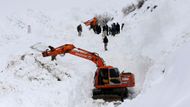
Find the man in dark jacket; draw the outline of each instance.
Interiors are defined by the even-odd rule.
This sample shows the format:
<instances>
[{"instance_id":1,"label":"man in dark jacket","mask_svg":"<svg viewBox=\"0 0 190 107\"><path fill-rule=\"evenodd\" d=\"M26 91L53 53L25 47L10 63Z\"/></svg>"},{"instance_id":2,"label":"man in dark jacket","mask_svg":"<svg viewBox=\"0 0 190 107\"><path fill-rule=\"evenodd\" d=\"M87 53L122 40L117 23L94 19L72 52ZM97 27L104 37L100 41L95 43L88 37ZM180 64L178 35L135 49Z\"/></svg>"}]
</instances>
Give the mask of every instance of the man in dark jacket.
<instances>
[{"instance_id":1,"label":"man in dark jacket","mask_svg":"<svg viewBox=\"0 0 190 107\"><path fill-rule=\"evenodd\" d=\"M104 47L105 51L107 51L107 49L108 39L106 35L103 39Z\"/></svg>"},{"instance_id":2,"label":"man in dark jacket","mask_svg":"<svg viewBox=\"0 0 190 107\"><path fill-rule=\"evenodd\" d=\"M116 29L118 35L120 32L120 27L119 23L116 24Z\"/></svg>"},{"instance_id":3,"label":"man in dark jacket","mask_svg":"<svg viewBox=\"0 0 190 107\"><path fill-rule=\"evenodd\" d=\"M111 26L111 32L112 36L115 36L116 32L116 24L114 22Z\"/></svg>"},{"instance_id":4,"label":"man in dark jacket","mask_svg":"<svg viewBox=\"0 0 190 107\"><path fill-rule=\"evenodd\" d=\"M101 33L101 26L97 25L96 25L93 27L94 33L99 34Z\"/></svg>"},{"instance_id":5,"label":"man in dark jacket","mask_svg":"<svg viewBox=\"0 0 190 107\"><path fill-rule=\"evenodd\" d=\"M122 23L121 27L121 31L122 29L123 31L124 23Z\"/></svg>"},{"instance_id":6,"label":"man in dark jacket","mask_svg":"<svg viewBox=\"0 0 190 107\"><path fill-rule=\"evenodd\" d=\"M81 24L77 26L78 36L81 36L82 31L82 27Z\"/></svg>"},{"instance_id":7,"label":"man in dark jacket","mask_svg":"<svg viewBox=\"0 0 190 107\"><path fill-rule=\"evenodd\" d=\"M103 26L103 31L104 35L107 35L108 37L108 25L107 24Z\"/></svg>"}]
</instances>

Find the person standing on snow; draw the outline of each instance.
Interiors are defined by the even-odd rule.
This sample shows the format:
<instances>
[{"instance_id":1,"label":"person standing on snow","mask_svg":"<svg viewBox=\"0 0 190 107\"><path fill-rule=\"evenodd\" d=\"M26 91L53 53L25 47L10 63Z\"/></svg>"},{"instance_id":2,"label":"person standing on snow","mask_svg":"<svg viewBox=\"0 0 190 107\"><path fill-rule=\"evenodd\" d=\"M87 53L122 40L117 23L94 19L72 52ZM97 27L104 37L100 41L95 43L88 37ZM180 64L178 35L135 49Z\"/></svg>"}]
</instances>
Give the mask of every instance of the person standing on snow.
<instances>
[{"instance_id":1,"label":"person standing on snow","mask_svg":"<svg viewBox=\"0 0 190 107\"><path fill-rule=\"evenodd\" d=\"M108 36L108 25L107 24L103 26L103 37L106 36Z\"/></svg>"},{"instance_id":2,"label":"person standing on snow","mask_svg":"<svg viewBox=\"0 0 190 107\"><path fill-rule=\"evenodd\" d=\"M121 27L121 31L122 29L123 31L124 23L122 23Z\"/></svg>"},{"instance_id":3,"label":"person standing on snow","mask_svg":"<svg viewBox=\"0 0 190 107\"><path fill-rule=\"evenodd\" d=\"M119 23L116 24L116 29L118 35L120 32L120 27Z\"/></svg>"},{"instance_id":4,"label":"person standing on snow","mask_svg":"<svg viewBox=\"0 0 190 107\"><path fill-rule=\"evenodd\" d=\"M106 35L103 39L104 47L105 51L107 51L108 39Z\"/></svg>"},{"instance_id":5,"label":"person standing on snow","mask_svg":"<svg viewBox=\"0 0 190 107\"><path fill-rule=\"evenodd\" d=\"M116 32L116 24L114 22L111 26L111 32L112 36L115 36Z\"/></svg>"},{"instance_id":6,"label":"person standing on snow","mask_svg":"<svg viewBox=\"0 0 190 107\"><path fill-rule=\"evenodd\" d=\"M81 36L82 30L82 25L81 24L77 26L78 36Z\"/></svg>"}]
</instances>

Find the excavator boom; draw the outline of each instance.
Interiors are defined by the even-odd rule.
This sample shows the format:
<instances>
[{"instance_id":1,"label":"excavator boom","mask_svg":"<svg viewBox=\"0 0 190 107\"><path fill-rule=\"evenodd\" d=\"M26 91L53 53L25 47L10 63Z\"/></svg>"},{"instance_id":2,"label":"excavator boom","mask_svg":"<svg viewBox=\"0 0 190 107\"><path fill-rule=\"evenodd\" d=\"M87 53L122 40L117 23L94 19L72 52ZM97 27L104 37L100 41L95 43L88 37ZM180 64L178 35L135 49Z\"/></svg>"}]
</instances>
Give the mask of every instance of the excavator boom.
<instances>
[{"instance_id":1,"label":"excavator boom","mask_svg":"<svg viewBox=\"0 0 190 107\"><path fill-rule=\"evenodd\" d=\"M59 47L55 48L51 46L49 46L50 50L45 50L47 51L42 52L43 57L52 56L52 60L55 60L57 55L62 54L68 53L73 55L78 56L91 61L95 63L98 66L96 67L100 67L105 66L104 61L97 53L91 52L85 50L80 48L76 48L73 44L67 44L63 45Z\"/></svg>"}]
</instances>

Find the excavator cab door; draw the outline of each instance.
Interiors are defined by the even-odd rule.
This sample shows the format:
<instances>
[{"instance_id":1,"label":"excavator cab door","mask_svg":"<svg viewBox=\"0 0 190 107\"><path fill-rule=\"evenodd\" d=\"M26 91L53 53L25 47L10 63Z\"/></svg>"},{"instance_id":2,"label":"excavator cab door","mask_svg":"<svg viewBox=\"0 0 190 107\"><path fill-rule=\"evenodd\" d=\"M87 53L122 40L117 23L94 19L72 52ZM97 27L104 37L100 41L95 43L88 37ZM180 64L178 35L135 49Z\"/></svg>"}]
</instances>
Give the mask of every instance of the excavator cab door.
<instances>
[{"instance_id":1,"label":"excavator cab door","mask_svg":"<svg viewBox=\"0 0 190 107\"><path fill-rule=\"evenodd\" d=\"M99 69L98 81L98 85L104 85L109 83L108 70L109 69L104 68L103 69Z\"/></svg>"}]
</instances>

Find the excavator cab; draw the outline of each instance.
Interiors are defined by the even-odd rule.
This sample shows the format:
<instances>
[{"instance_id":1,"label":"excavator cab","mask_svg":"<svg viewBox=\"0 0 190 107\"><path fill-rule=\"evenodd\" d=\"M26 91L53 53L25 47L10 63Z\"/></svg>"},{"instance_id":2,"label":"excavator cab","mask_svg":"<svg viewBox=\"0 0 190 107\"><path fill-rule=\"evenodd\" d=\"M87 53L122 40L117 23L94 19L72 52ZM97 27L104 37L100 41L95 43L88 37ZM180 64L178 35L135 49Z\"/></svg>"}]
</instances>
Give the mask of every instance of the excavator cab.
<instances>
[{"instance_id":1,"label":"excavator cab","mask_svg":"<svg viewBox=\"0 0 190 107\"><path fill-rule=\"evenodd\" d=\"M111 84L116 84L120 83L119 72L120 71L116 68L106 69L108 68L104 68L99 70L98 83L97 85L101 85L99 86Z\"/></svg>"}]
</instances>

